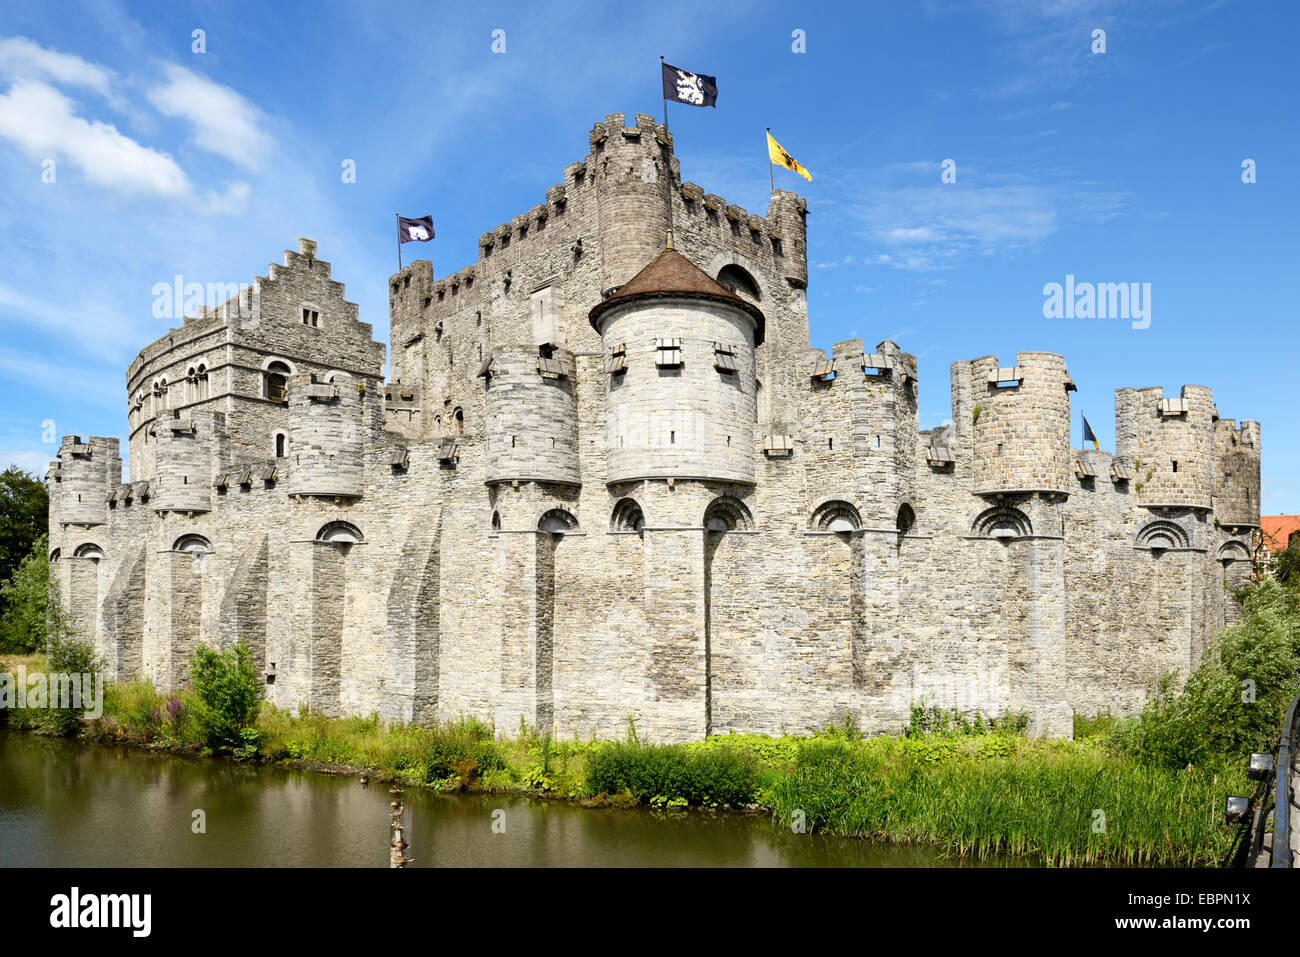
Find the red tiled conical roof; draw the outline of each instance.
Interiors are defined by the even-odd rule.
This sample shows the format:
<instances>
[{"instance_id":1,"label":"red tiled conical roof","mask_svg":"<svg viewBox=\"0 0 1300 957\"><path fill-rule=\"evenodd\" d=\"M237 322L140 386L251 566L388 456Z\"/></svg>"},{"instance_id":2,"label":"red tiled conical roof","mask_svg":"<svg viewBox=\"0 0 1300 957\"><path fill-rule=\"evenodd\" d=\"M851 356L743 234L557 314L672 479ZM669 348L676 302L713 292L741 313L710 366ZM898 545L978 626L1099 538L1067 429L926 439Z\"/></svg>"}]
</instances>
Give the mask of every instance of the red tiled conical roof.
<instances>
[{"instance_id":1,"label":"red tiled conical roof","mask_svg":"<svg viewBox=\"0 0 1300 957\"><path fill-rule=\"evenodd\" d=\"M590 311L589 320L599 331L598 322L600 316L609 309L621 304L645 298L695 298L725 303L748 313L755 321L757 327L756 344L761 341L764 324L763 314L758 308L727 289L681 254L671 249L665 249L633 277Z\"/></svg>"}]
</instances>

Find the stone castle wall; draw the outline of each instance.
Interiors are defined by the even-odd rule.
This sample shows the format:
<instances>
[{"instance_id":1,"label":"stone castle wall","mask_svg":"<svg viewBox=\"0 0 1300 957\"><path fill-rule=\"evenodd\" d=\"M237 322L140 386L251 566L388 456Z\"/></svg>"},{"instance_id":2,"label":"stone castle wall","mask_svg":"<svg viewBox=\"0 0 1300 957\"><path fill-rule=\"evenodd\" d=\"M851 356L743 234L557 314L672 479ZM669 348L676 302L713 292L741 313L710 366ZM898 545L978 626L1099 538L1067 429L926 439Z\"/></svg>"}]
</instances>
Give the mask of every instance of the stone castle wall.
<instances>
[{"instance_id":1,"label":"stone castle wall","mask_svg":"<svg viewBox=\"0 0 1300 957\"><path fill-rule=\"evenodd\" d=\"M953 424L925 434L917 429L918 362L894 343L837 342L829 356L809 348L803 200L779 190L762 218L682 180L669 134L649 117L612 114L590 131L590 152L532 210L481 236L477 262L441 279L419 261L389 279L392 338L389 383L382 382L383 352L307 239L230 304L204 311L144 350L129 371L131 474L123 483L116 439L66 439L50 472L52 579L78 630L93 637L116 677L178 687L196 644L250 643L274 703L415 722L477 714L507 732L524 722L562 734L620 735L631 717L652 738L678 741L731 730L780 733L853 717L871 731L898 731L918 701L992 714L1026 710L1036 732L1069 735L1071 711L1132 713L1165 670L1185 674L1236 610L1228 591L1249 571L1249 536L1258 523L1260 426L1218 419L1209 389L1189 385L1171 406L1160 389L1118 390L1116 454L1069 448L1071 379L1061 356L1023 351L1011 367L990 356L951 365ZM739 304L672 295L611 305L593 326L587 314L662 251L671 225L673 248L740 298ZM286 366L283 398L276 390L272 362ZM679 349L679 362L661 363L664 342Z\"/></svg>"}]
</instances>

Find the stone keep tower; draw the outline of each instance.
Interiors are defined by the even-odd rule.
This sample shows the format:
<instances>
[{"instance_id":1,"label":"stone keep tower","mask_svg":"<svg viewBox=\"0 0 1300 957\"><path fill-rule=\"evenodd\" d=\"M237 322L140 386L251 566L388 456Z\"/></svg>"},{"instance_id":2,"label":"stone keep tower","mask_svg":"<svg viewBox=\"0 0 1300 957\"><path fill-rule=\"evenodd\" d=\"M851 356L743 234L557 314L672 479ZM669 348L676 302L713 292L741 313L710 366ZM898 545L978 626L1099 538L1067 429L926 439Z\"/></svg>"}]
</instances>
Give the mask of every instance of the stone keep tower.
<instances>
[{"instance_id":1,"label":"stone keep tower","mask_svg":"<svg viewBox=\"0 0 1300 957\"><path fill-rule=\"evenodd\" d=\"M120 481L121 465L118 440L114 438L93 437L83 444L79 436L65 436L60 444L57 467L50 472L54 482L50 512L63 525L103 525L106 521L108 495Z\"/></svg>"},{"instance_id":2,"label":"stone keep tower","mask_svg":"<svg viewBox=\"0 0 1300 957\"><path fill-rule=\"evenodd\" d=\"M363 451L367 444L377 437L382 414L379 390L367 390L363 380L342 376L328 382L317 382L314 375L304 373L289 377L288 388L290 413L288 494L346 497L360 497L364 490Z\"/></svg>"},{"instance_id":3,"label":"stone keep tower","mask_svg":"<svg viewBox=\"0 0 1300 957\"><path fill-rule=\"evenodd\" d=\"M979 494L1026 492L1066 493L1071 487L1072 469L1069 392L1075 388L1062 357L1051 353L1018 352L1014 367L1000 367L997 357L989 356L953 364L954 421L959 434L970 434L973 459L972 491Z\"/></svg>"},{"instance_id":4,"label":"stone keep tower","mask_svg":"<svg viewBox=\"0 0 1300 957\"><path fill-rule=\"evenodd\" d=\"M1220 419L1215 422L1216 456L1215 515L1224 526L1258 526L1260 518L1260 461L1261 451L1260 424L1255 421L1243 421L1239 428L1233 419Z\"/></svg>"},{"instance_id":5,"label":"stone keep tower","mask_svg":"<svg viewBox=\"0 0 1300 957\"><path fill-rule=\"evenodd\" d=\"M912 507L916 492L917 376L916 359L889 340L879 343L874 352L864 352L863 339L853 339L834 343L830 360L818 349L809 350L812 366L803 365L808 412L800 423L800 457L812 484L827 495L840 492L857 500L863 525L891 529Z\"/></svg>"},{"instance_id":6,"label":"stone keep tower","mask_svg":"<svg viewBox=\"0 0 1300 957\"><path fill-rule=\"evenodd\" d=\"M603 290L609 290L622 285L664 248L669 232L668 201L675 175L673 170L671 140L665 128L656 125L653 117L637 113L634 127L624 127L624 114L611 114L591 131L591 146L596 158L593 171L595 183L602 195L599 211L599 235L602 260Z\"/></svg>"},{"instance_id":7,"label":"stone keep tower","mask_svg":"<svg viewBox=\"0 0 1300 957\"><path fill-rule=\"evenodd\" d=\"M617 483L664 478L754 483L753 431L756 413L754 350L763 333L763 314L705 274L679 253L666 249L612 296L591 310L590 321L602 337L610 375L606 425L608 482Z\"/></svg>"},{"instance_id":8,"label":"stone keep tower","mask_svg":"<svg viewBox=\"0 0 1300 957\"><path fill-rule=\"evenodd\" d=\"M152 506L157 509L184 512L202 512L210 510L215 456L214 448L224 424L224 416L220 413L175 410L159 418L156 425L156 475Z\"/></svg>"},{"instance_id":9,"label":"stone keep tower","mask_svg":"<svg viewBox=\"0 0 1300 957\"><path fill-rule=\"evenodd\" d=\"M1134 492L1138 504L1146 506L1173 506L1206 509L1211 507L1215 481L1215 412L1211 389L1202 386L1186 385L1177 399L1165 398L1161 387L1139 389L1123 388L1116 391L1116 457L1132 467Z\"/></svg>"},{"instance_id":10,"label":"stone keep tower","mask_svg":"<svg viewBox=\"0 0 1300 957\"><path fill-rule=\"evenodd\" d=\"M580 485L574 353L558 347L510 346L497 349L484 369L486 424L486 482L490 485L502 482L541 482L568 485Z\"/></svg>"}]
</instances>

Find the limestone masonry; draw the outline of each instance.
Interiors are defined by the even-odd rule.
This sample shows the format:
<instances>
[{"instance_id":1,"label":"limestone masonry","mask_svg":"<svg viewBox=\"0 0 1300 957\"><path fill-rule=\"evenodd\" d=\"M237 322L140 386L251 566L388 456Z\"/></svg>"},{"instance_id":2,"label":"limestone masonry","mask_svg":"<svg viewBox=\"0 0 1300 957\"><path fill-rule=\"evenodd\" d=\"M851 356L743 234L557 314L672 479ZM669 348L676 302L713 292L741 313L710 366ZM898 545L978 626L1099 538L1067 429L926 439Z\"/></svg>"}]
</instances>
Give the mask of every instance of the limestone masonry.
<instances>
[{"instance_id":1,"label":"limestone masonry","mask_svg":"<svg viewBox=\"0 0 1300 957\"><path fill-rule=\"evenodd\" d=\"M1072 712L1133 712L1163 671L1187 672L1236 609L1228 590L1248 575L1250 533L1259 526L1260 425L1220 418L1208 387L1118 389L1115 454L1070 448L1070 376L1063 357L1035 351L955 362L950 369L953 426L918 432L916 359L893 343L838 342L831 357L809 347L804 199L779 189L762 217L682 179L669 132L649 116L612 114L590 131L590 150L536 206L480 236L478 261L440 279L420 260L389 279L392 380L384 382L385 353L309 239L228 303L204 310L143 350L127 371L130 481L124 483L117 439L65 437L49 473L52 576L77 628L93 638L115 677L180 686L196 644L250 643L274 704L421 722L467 714L581 736L623 734L628 717L655 740L684 740L729 730L780 733L852 717L870 731L898 731L917 701L991 714L1028 711L1034 732L1070 735Z\"/></svg>"}]
</instances>

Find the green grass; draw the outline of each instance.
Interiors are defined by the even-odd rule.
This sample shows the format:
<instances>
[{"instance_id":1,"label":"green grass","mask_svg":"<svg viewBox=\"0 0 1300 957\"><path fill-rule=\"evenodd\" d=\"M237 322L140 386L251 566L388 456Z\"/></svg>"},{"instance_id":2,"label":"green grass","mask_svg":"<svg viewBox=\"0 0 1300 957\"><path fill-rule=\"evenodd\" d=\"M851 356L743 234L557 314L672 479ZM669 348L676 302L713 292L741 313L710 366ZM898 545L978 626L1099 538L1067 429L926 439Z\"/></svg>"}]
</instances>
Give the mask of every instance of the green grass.
<instances>
[{"instance_id":1,"label":"green grass","mask_svg":"<svg viewBox=\"0 0 1300 957\"><path fill-rule=\"evenodd\" d=\"M628 794L643 803L672 806L740 806L753 802L758 788L758 760L752 749L728 745L704 747L664 745L642 745L634 739L624 742L607 742L591 751L587 764L587 790L594 794Z\"/></svg>"},{"instance_id":2,"label":"green grass","mask_svg":"<svg viewBox=\"0 0 1300 957\"><path fill-rule=\"evenodd\" d=\"M1241 770L1191 768L1176 770L1124 760L1094 741L1064 742L992 737L971 740L878 738L867 742L811 741L801 744L794 772L779 778L762 797L780 823L791 826L802 817L809 831L936 845L958 854L984 856L1000 852L1036 856L1052 865L1210 865L1224 862L1236 841L1236 832L1222 821L1224 799L1228 793L1250 793L1254 789Z\"/></svg>"},{"instance_id":3,"label":"green grass","mask_svg":"<svg viewBox=\"0 0 1300 957\"><path fill-rule=\"evenodd\" d=\"M1015 721L939 724L943 731L865 739L852 728L828 727L809 736L723 735L688 744L656 745L639 742L633 730L622 742L560 741L522 727L511 737L470 718L429 727L381 722L377 716L330 718L306 710L286 711L263 705L255 724L258 757L269 762L300 763L319 768L364 770L380 779L447 790L542 793L596 803L766 808L780 827L795 823L799 811L810 832L940 846L955 854L982 856L997 853L1031 855L1051 864L1207 865L1225 861L1236 835L1222 820L1223 798L1229 793L1252 793L1241 763L1179 769L1138 760L1117 750L1106 734L1118 722L1109 718L1077 720L1078 741L1048 741L1028 738ZM90 737L168 750L203 752L204 741L191 692L161 695L145 682L108 685L104 716L90 726ZM1098 810L1104 814L1104 830L1094 830Z\"/></svg>"},{"instance_id":4,"label":"green grass","mask_svg":"<svg viewBox=\"0 0 1300 957\"><path fill-rule=\"evenodd\" d=\"M542 793L598 803L767 808L778 824L838 835L940 846L958 855L1024 854L1053 865L1210 865L1226 863L1240 832L1222 821L1225 796L1257 791L1244 774L1246 752L1274 744L1300 668L1300 616L1293 593L1269 580L1246 593L1242 616L1213 645L1182 688L1166 678L1139 717L1075 716L1073 741L1030 739L1023 714L991 720L917 705L903 734L866 740L851 720L801 736L724 735L685 745L643 744L631 723L625 742L561 741L521 726L513 736L472 718L424 726L380 722L378 716L330 718L305 710L287 712L262 703L253 727L240 728L238 756L336 769L362 769L388 780L448 790ZM210 742L200 722L201 703L190 689L164 696L145 683L107 686L104 716L89 727L89 736L162 749L203 752ZM0 666L40 668L39 658L6 658ZM15 712L9 718L16 727L36 726L29 713Z\"/></svg>"}]
</instances>

